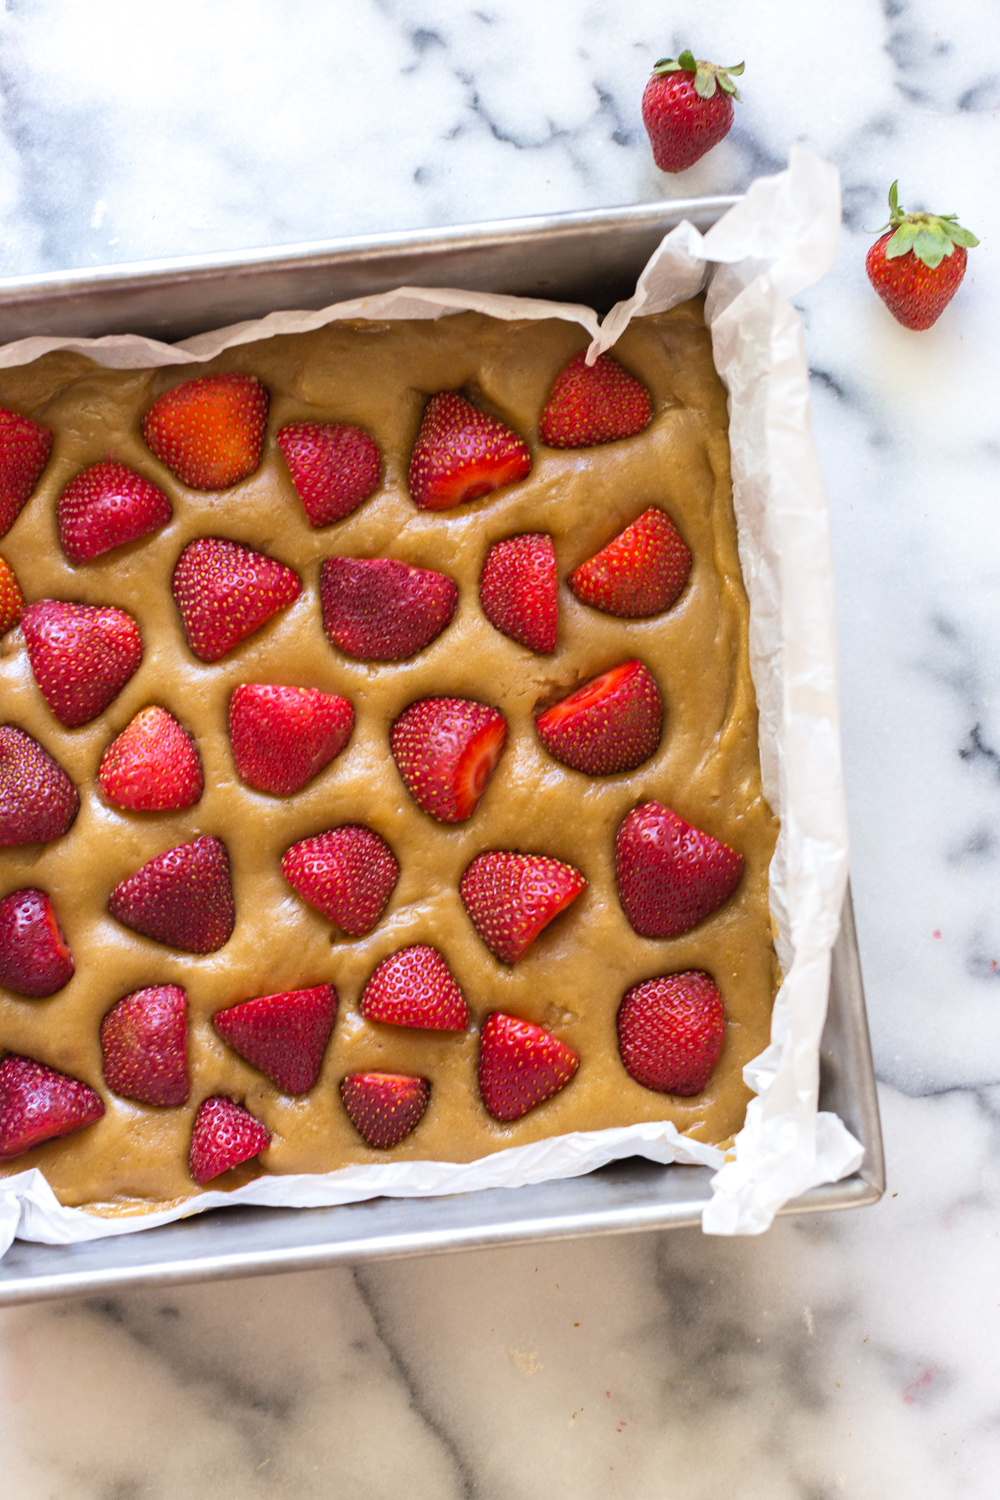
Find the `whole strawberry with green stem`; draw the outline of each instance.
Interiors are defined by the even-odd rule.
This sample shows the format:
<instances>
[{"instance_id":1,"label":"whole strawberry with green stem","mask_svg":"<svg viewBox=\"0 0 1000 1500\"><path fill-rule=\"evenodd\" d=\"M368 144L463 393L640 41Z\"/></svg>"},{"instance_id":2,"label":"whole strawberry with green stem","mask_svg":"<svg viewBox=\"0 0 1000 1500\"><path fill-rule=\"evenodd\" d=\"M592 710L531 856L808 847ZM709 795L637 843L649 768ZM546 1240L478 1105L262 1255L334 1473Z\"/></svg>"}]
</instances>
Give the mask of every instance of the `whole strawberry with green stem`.
<instances>
[{"instance_id":1,"label":"whole strawberry with green stem","mask_svg":"<svg viewBox=\"0 0 1000 1500\"><path fill-rule=\"evenodd\" d=\"M687 48L676 59L664 58L656 63L642 98L642 117L651 143L655 163L663 172L678 173L692 166L727 135L733 123L733 100L740 98L733 77L743 74L744 64L723 66L696 59Z\"/></svg>"},{"instance_id":2,"label":"whole strawberry with green stem","mask_svg":"<svg viewBox=\"0 0 1000 1500\"><path fill-rule=\"evenodd\" d=\"M979 241L972 233L958 224L956 215L934 215L921 212L906 214L898 206L897 183L893 182L889 192L890 219L886 230L869 250L866 259L866 270L873 287L897 321L911 330L920 331L931 328L957 291L966 271L967 249L977 246Z\"/></svg>"}]
</instances>

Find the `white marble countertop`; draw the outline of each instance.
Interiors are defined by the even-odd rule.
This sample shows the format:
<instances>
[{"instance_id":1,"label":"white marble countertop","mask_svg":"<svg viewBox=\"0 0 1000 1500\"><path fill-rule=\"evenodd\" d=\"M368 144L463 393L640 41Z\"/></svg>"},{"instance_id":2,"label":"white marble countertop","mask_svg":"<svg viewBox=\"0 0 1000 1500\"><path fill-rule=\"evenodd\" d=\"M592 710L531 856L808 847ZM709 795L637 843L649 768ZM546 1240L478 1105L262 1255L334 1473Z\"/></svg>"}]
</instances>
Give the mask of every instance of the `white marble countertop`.
<instances>
[{"instance_id":1,"label":"white marble countertop","mask_svg":"<svg viewBox=\"0 0 1000 1500\"><path fill-rule=\"evenodd\" d=\"M837 268L804 298L818 435L833 508L842 632L844 727L856 902L888 1149L890 1195L874 1210L781 1222L762 1239L728 1242L685 1231L474 1254L26 1308L0 1315L0 1468L9 1500L243 1500L279 1496L624 1500L993 1500L1000 1460L1000 651L1000 440L994 346L1000 299L991 251L1000 150L1000 17L995 0L840 0L838 6L720 0L547 0L295 0L177 0L162 8L121 0L7 0L0 15L0 274L739 189L805 140L842 170L847 224ZM895 325L867 286L862 261L894 176L905 206L957 212L982 239L959 297L932 331L914 336ZM748 63L733 135L688 174L666 179L653 168L638 110L650 63L689 44L702 57Z\"/></svg>"}]
</instances>

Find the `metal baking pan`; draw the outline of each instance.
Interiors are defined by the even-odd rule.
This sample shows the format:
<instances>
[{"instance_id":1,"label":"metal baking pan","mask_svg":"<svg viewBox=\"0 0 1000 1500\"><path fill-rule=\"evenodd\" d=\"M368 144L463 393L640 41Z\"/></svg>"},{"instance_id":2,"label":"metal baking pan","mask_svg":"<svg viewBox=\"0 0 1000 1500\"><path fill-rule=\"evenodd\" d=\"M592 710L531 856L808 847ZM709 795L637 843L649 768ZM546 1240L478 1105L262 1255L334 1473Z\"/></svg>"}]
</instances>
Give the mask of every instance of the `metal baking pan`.
<instances>
[{"instance_id":1,"label":"metal baking pan","mask_svg":"<svg viewBox=\"0 0 1000 1500\"><path fill-rule=\"evenodd\" d=\"M38 334L89 336L136 331L170 341L281 309L312 308L405 285L451 286L583 302L602 311L632 291L644 264L664 234L685 218L704 230L738 199L716 197L411 232L0 280L0 344ZM430 1199L379 1199L354 1205L307 1209L232 1207L150 1230L69 1246L16 1242L0 1262L0 1305L138 1286L165 1285L505 1244L695 1225L710 1194L710 1170L631 1159L579 1178ZM835 1111L866 1148L861 1171L836 1184L816 1188L785 1206L783 1213L817 1212L873 1204L885 1190L882 1142L855 927L849 895L833 956L828 1015L822 1042L820 1108Z\"/></svg>"}]
</instances>

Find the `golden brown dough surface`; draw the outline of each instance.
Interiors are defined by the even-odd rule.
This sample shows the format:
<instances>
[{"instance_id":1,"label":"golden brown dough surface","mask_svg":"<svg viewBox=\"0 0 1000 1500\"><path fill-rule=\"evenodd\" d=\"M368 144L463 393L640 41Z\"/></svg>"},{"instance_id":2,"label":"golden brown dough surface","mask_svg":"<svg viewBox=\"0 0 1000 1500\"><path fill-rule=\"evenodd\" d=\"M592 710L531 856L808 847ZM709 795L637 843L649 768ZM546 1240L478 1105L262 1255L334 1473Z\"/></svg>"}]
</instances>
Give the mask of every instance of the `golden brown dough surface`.
<instances>
[{"instance_id":1,"label":"golden brown dough surface","mask_svg":"<svg viewBox=\"0 0 1000 1500\"><path fill-rule=\"evenodd\" d=\"M640 436L600 447L564 452L540 447L537 422L555 375L587 339L581 327L559 321L504 323L471 313L435 321L342 325L242 346L203 366L116 373L64 352L0 374L0 401L54 429L54 452L36 493L0 546L31 600L43 597L124 607L137 617L146 646L142 666L100 719L72 731L57 723L35 687L19 630L5 638L0 666L1 719L30 731L81 789L82 812L62 840L0 852L0 895L33 884L49 892L77 963L75 978L53 998L27 1001L0 989L0 1043L83 1079L101 1093L108 1111L99 1123L3 1164L3 1175L40 1166L63 1202L127 1212L197 1192L186 1166L191 1124L200 1101L218 1091L239 1099L274 1133L269 1151L211 1186L233 1186L260 1172L321 1172L352 1163L425 1158L464 1161L553 1134L668 1118L701 1141L726 1142L741 1126L748 1097L740 1071L766 1045L777 974L767 910L767 876L777 825L761 794L755 702L748 669L747 612L732 516L725 393L714 370L700 303L633 323L613 353L652 391L656 417ZM744 853L746 870L734 898L691 932L666 942L639 939L627 925L615 894L612 840L627 810L653 797ZM453 624L412 661L376 666L349 661L327 642L318 603L320 563L334 553L393 557L452 575L461 594ZM153 398L181 380L229 369L258 373L273 397L262 466L250 479L218 495L187 491L144 447L138 422ZM624 991L639 980L692 967L710 971L722 993L728 1024L722 1059L705 1093L687 1101L646 1091L625 1074L615 1043L615 1014ZM404 789L387 747L390 723L414 699L437 694L473 697L499 706L509 722L508 746L475 816L449 828L421 813ZM231 689L245 681L313 686L351 699L358 719L348 748L297 796L277 799L242 786L234 772L226 724ZM202 665L188 651L168 583L182 546L197 535L220 534L271 554L297 571L304 585L298 601L215 665ZM666 704L665 734L654 758L634 773L596 779L562 768L544 752L533 730L533 709L632 655L656 675ZM427 393L460 387L496 411L530 443L534 467L524 483L445 513L418 512L405 489L407 462ZM238 924L220 952L191 957L130 933L106 914L108 892L147 859L204 833L222 837L231 856ZM578 866L590 887L511 970L492 958L458 900L458 880L474 854L496 847L544 853ZM152 1109L115 1097L104 1084L97 1027L110 1005L137 987L179 984L188 992L192 1094L185 1108ZM283 881L279 858L291 843L344 822L366 823L388 839L403 873L383 919L364 940L344 940ZM623 622L578 603L564 577L651 504L667 510L695 555L691 580L676 606L652 621ZM214 1011L251 997L331 981L341 1005L318 1085L305 1097L290 1099L224 1045L209 1024ZM181 813L128 814L105 805L94 784L101 753L138 710L154 702L165 706L195 735L207 779L202 801ZM58 547L54 504L76 472L110 453L152 479L170 495L175 517L165 530L73 569ZM319 532L309 527L273 437L292 420L352 421L375 435L385 457L382 488L351 517ZM579 1052L582 1066L569 1086L516 1123L501 1126L484 1112L476 1085L479 1026L494 1008L543 1024ZM558 651L543 658L497 633L480 614L477 578L492 542L531 529L554 535L561 584ZM464 1035L371 1025L358 1015L358 996L377 961L416 941L440 947L468 998L474 1021ZM346 1073L370 1068L426 1075L433 1088L425 1119L391 1154L367 1148L343 1111L337 1085Z\"/></svg>"}]
</instances>

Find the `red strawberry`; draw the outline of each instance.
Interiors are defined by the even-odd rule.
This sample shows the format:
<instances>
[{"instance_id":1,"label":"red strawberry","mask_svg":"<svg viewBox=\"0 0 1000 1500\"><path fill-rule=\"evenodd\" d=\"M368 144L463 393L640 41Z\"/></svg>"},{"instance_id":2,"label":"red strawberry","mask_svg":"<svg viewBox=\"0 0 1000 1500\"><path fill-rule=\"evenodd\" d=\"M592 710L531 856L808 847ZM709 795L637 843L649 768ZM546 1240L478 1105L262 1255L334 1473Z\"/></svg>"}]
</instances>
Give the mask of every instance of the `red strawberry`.
<instances>
[{"instance_id":1,"label":"red strawberry","mask_svg":"<svg viewBox=\"0 0 1000 1500\"><path fill-rule=\"evenodd\" d=\"M269 405L268 393L255 376L232 373L197 378L173 387L151 406L142 422L143 437L154 455L185 484L200 491L226 489L251 474L260 464L265 424Z\"/></svg>"},{"instance_id":2,"label":"red strawberry","mask_svg":"<svg viewBox=\"0 0 1000 1500\"><path fill-rule=\"evenodd\" d=\"M622 822L616 840L616 870L619 895L626 915L635 932L642 937L665 939L688 930L720 907L734 891L742 873L743 857L722 842L690 825L669 809L656 802L647 802L633 809Z\"/></svg>"},{"instance_id":3,"label":"red strawberry","mask_svg":"<svg viewBox=\"0 0 1000 1500\"><path fill-rule=\"evenodd\" d=\"M426 1079L412 1076L377 1072L350 1074L341 1081L341 1094L345 1108L355 1127L369 1145L378 1149L389 1149L411 1132L419 1122L426 1110L430 1093L430 1086Z\"/></svg>"},{"instance_id":4,"label":"red strawberry","mask_svg":"<svg viewBox=\"0 0 1000 1500\"><path fill-rule=\"evenodd\" d=\"M56 506L60 541L69 562L78 564L157 530L172 519L172 509L167 496L154 484L122 463L109 459L84 469L63 491Z\"/></svg>"},{"instance_id":5,"label":"red strawberry","mask_svg":"<svg viewBox=\"0 0 1000 1500\"><path fill-rule=\"evenodd\" d=\"M62 769L32 736L12 725L0 725L0 847L53 840L63 835L73 823L79 810L80 802L77 790Z\"/></svg>"},{"instance_id":6,"label":"red strawberry","mask_svg":"<svg viewBox=\"0 0 1000 1500\"><path fill-rule=\"evenodd\" d=\"M313 528L324 527L349 515L378 489L381 475L381 455L376 441L364 431L352 425L302 422L281 427L275 437L288 466L294 486Z\"/></svg>"},{"instance_id":7,"label":"red strawberry","mask_svg":"<svg viewBox=\"0 0 1000 1500\"><path fill-rule=\"evenodd\" d=\"M463 822L474 813L505 747L507 725L500 711L469 699L431 698L415 702L393 724L390 736L390 748L404 782L420 808L443 823Z\"/></svg>"},{"instance_id":8,"label":"red strawberry","mask_svg":"<svg viewBox=\"0 0 1000 1500\"><path fill-rule=\"evenodd\" d=\"M564 449L602 444L638 434L650 423L653 414L651 398L645 387L609 354L600 355L592 367L586 365L586 351L582 351L570 361L557 378L540 419L540 436L547 446Z\"/></svg>"},{"instance_id":9,"label":"red strawberry","mask_svg":"<svg viewBox=\"0 0 1000 1500\"><path fill-rule=\"evenodd\" d=\"M101 1118L106 1110L99 1096L81 1081L21 1055L9 1053L0 1064L0 1160L16 1157L43 1142L69 1134Z\"/></svg>"},{"instance_id":10,"label":"red strawberry","mask_svg":"<svg viewBox=\"0 0 1000 1500\"><path fill-rule=\"evenodd\" d=\"M638 1084L655 1091L687 1097L703 1091L718 1061L724 1041L725 1023L721 997L710 977L701 971L688 971L650 979L631 988L624 997L617 1015L618 1045L625 1069Z\"/></svg>"},{"instance_id":11,"label":"red strawberry","mask_svg":"<svg viewBox=\"0 0 1000 1500\"><path fill-rule=\"evenodd\" d=\"M667 610L675 601L686 583L692 563L691 553L670 518L659 508L649 508L597 553L570 574L568 581L573 593L584 603L619 618L648 618Z\"/></svg>"},{"instance_id":12,"label":"red strawberry","mask_svg":"<svg viewBox=\"0 0 1000 1500\"><path fill-rule=\"evenodd\" d=\"M545 856L504 851L491 851L478 856L467 868L460 882L461 899L480 936L494 954L508 964L515 964L543 929L587 887L587 881L573 866Z\"/></svg>"},{"instance_id":13,"label":"red strawberry","mask_svg":"<svg viewBox=\"0 0 1000 1500\"><path fill-rule=\"evenodd\" d=\"M74 966L70 952L59 926L49 897L39 889L27 888L13 892L0 902L0 985L30 998L48 997L64 987L73 976Z\"/></svg>"},{"instance_id":14,"label":"red strawberry","mask_svg":"<svg viewBox=\"0 0 1000 1500\"><path fill-rule=\"evenodd\" d=\"M410 492L418 507L431 510L448 509L517 482L527 475L531 466L530 450L518 434L453 391L434 394L428 402L411 456L409 479Z\"/></svg>"},{"instance_id":15,"label":"red strawberry","mask_svg":"<svg viewBox=\"0 0 1000 1500\"><path fill-rule=\"evenodd\" d=\"M236 772L248 786L277 795L290 795L300 790L343 750L354 728L354 711L347 699L314 689L262 684L242 684L235 689L230 700L229 725Z\"/></svg>"},{"instance_id":16,"label":"red strawberry","mask_svg":"<svg viewBox=\"0 0 1000 1500\"><path fill-rule=\"evenodd\" d=\"M0 557L0 637L7 633L19 620L24 601L22 593L13 570L4 558Z\"/></svg>"},{"instance_id":17,"label":"red strawberry","mask_svg":"<svg viewBox=\"0 0 1000 1500\"><path fill-rule=\"evenodd\" d=\"M104 1076L109 1087L117 1094L148 1105L175 1107L186 1103L189 1091L187 1051L187 1005L185 991L176 985L146 987L124 997L103 1018L100 1028Z\"/></svg>"},{"instance_id":18,"label":"red strawberry","mask_svg":"<svg viewBox=\"0 0 1000 1500\"><path fill-rule=\"evenodd\" d=\"M505 1122L516 1120L559 1091L573 1078L579 1067L579 1057L570 1047L543 1029L526 1021L496 1011L487 1018L482 1034L479 1067L479 1087L486 1110L496 1119Z\"/></svg>"},{"instance_id":19,"label":"red strawberry","mask_svg":"<svg viewBox=\"0 0 1000 1500\"><path fill-rule=\"evenodd\" d=\"M349 656L366 661L397 661L406 659L426 647L446 628L454 614L458 597L457 586L449 576L386 558L365 559L340 556L325 560L321 572L321 600L325 631L332 643Z\"/></svg>"},{"instance_id":20,"label":"red strawberry","mask_svg":"<svg viewBox=\"0 0 1000 1500\"><path fill-rule=\"evenodd\" d=\"M298 597L302 585L296 573L276 560L233 541L215 537L202 537L188 544L181 553L172 578L172 592L179 608L190 650L203 662L215 662Z\"/></svg>"},{"instance_id":21,"label":"red strawberry","mask_svg":"<svg viewBox=\"0 0 1000 1500\"><path fill-rule=\"evenodd\" d=\"M55 717L66 727L77 727L99 716L134 674L143 657L143 643L133 616L118 608L90 606L43 599L24 608L21 621L30 663L38 686Z\"/></svg>"},{"instance_id":22,"label":"red strawberry","mask_svg":"<svg viewBox=\"0 0 1000 1500\"><path fill-rule=\"evenodd\" d=\"M342 825L325 833L303 840L288 849L282 859L282 871L287 881L306 902L321 912L350 937L362 936L376 926L399 878L399 866L388 844L372 830L358 825Z\"/></svg>"},{"instance_id":23,"label":"red strawberry","mask_svg":"<svg viewBox=\"0 0 1000 1500\"><path fill-rule=\"evenodd\" d=\"M955 215L938 216L925 213L905 214L898 206L897 185L894 181L889 193L890 217L887 231L869 250L866 259L866 270L872 285L895 319L910 330L921 331L932 326L956 293L966 271L967 249L978 245L978 238L958 224Z\"/></svg>"},{"instance_id":24,"label":"red strawberry","mask_svg":"<svg viewBox=\"0 0 1000 1500\"><path fill-rule=\"evenodd\" d=\"M5 535L30 497L47 463L53 440L52 432L18 413L0 407L0 536Z\"/></svg>"},{"instance_id":25,"label":"red strawberry","mask_svg":"<svg viewBox=\"0 0 1000 1500\"><path fill-rule=\"evenodd\" d=\"M558 610L556 560L552 537L543 533L525 533L497 542L490 548L484 563L480 580L480 602L485 616L497 630L534 651L551 654L556 648Z\"/></svg>"},{"instance_id":26,"label":"red strawberry","mask_svg":"<svg viewBox=\"0 0 1000 1500\"><path fill-rule=\"evenodd\" d=\"M469 1010L463 994L439 951L429 945L417 944L400 950L383 960L374 971L361 996L360 1011L366 1019L392 1025L441 1030L465 1030L469 1021Z\"/></svg>"},{"instance_id":27,"label":"red strawberry","mask_svg":"<svg viewBox=\"0 0 1000 1500\"><path fill-rule=\"evenodd\" d=\"M214 952L227 942L236 923L228 854L225 846L219 838L204 836L155 856L115 888L109 899L109 911L123 926L159 942L192 954Z\"/></svg>"},{"instance_id":28,"label":"red strawberry","mask_svg":"<svg viewBox=\"0 0 1000 1500\"><path fill-rule=\"evenodd\" d=\"M593 776L619 773L634 769L653 754L659 743L662 728L663 704L655 679L640 661L632 659L589 681L585 685L538 716L536 726L543 745L555 759L572 768Z\"/></svg>"},{"instance_id":29,"label":"red strawberry","mask_svg":"<svg viewBox=\"0 0 1000 1500\"><path fill-rule=\"evenodd\" d=\"M323 1056L337 1015L338 999L336 989L328 983L313 987L256 998L218 1012L212 1018L216 1031L238 1054L265 1074L286 1093L298 1096L312 1089L319 1077Z\"/></svg>"},{"instance_id":30,"label":"red strawberry","mask_svg":"<svg viewBox=\"0 0 1000 1500\"><path fill-rule=\"evenodd\" d=\"M192 805L200 799L205 786L200 759L192 738L171 714L161 707L151 705L137 714L104 753L97 776L101 792L112 805L131 811L160 811L181 809Z\"/></svg>"},{"instance_id":31,"label":"red strawberry","mask_svg":"<svg viewBox=\"0 0 1000 1500\"><path fill-rule=\"evenodd\" d=\"M727 135L733 122L733 99L740 99L731 75L741 76L745 65L722 66L695 60L690 50L685 50L675 59L662 59L656 63L642 98L642 117L652 146L655 163L662 171L673 173L685 171Z\"/></svg>"},{"instance_id":32,"label":"red strawberry","mask_svg":"<svg viewBox=\"0 0 1000 1500\"><path fill-rule=\"evenodd\" d=\"M206 1099L198 1110L193 1127L188 1166L192 1176L200 1186L233 1167L250 1159L269 1147L272 1136L264 1125L242 1106L225 1097L216 1095Z\"/></svg>"}]
</instances>

